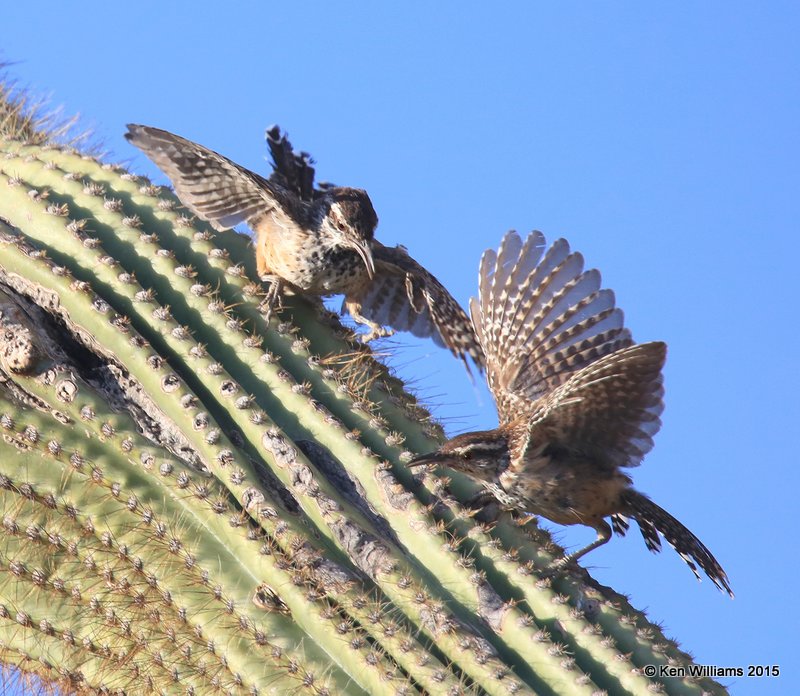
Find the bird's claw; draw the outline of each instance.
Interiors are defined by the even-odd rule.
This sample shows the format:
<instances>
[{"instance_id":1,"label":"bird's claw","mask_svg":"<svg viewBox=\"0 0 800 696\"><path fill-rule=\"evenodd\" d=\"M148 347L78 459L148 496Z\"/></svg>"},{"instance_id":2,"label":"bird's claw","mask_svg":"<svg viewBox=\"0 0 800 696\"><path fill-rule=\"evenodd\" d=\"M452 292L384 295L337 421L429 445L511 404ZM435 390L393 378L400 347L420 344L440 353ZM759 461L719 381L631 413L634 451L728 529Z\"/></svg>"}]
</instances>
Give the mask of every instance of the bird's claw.
<instances>
[{"instance_id":1,"label":"bird's claw","mask_svg":"<svg viewBox=\"0 0 800 696\"><path fill-rule=\"evenodd\" d=\"M362 343L367 344L372 341L379 338L389 337L395 334L394 329L377 325L370 324L370 330L367 334L362 334L359 338Z\"/></svg>"}]
</instances>

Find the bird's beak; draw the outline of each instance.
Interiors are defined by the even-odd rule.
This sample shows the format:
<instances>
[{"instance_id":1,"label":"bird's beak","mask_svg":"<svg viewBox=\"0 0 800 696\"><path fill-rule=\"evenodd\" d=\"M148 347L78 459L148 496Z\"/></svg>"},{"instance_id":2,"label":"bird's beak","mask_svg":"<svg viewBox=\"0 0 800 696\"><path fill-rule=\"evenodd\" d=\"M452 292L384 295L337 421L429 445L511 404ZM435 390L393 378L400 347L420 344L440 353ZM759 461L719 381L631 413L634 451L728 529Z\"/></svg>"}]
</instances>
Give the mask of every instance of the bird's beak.
<instances>
[{"instance_id":1,"label":"bird's beak","mask_svg":"<svg viewBox=\"0 0 800 696\"><path fill-rule=\"evenodd\" d=\"M410 468L434 464L438 464L443 462L448 458L437 450L427 454L418 456L411 460L407 465Z\"/></svg>"},{"instance_id":2,"label":"bird's beak","mask_svg":"<svg viewBox=\"0 0 800 696\"><path fill-rule=\"evenodd\" d=\"M362 241L355 241L351 244L363 261L366 267L367 272L370 279L374 278L375 272L375 267L371 249L368 242Z\"/></svg>"}]
</instances>

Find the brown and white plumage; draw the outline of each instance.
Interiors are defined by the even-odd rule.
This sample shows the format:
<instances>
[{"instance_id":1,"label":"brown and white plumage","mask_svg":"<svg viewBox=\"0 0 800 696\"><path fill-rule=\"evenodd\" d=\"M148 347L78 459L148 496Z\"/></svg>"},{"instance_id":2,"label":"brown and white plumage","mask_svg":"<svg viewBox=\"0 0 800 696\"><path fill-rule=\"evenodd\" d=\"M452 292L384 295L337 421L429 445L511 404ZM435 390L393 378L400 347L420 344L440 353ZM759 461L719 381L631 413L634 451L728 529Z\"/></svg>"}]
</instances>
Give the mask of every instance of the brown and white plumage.
<instances>
[{"instance_id":1,"label":"brown and white plumage","mask_svg":"<svg viewBox=\"0 0 800 696\"><path fill-rule=\"evenodd\" d=\"M461 307L439 281L429 272L412 258L402 246L387 247L375 241L372 246L376 270L375 276L370 283L365 283L347 294L344 304L351 315L375 324L389 326L396 330L407 331L418 337L431 337L437 345L450 348L462 361L468 354L479 367L483 368L483 355L476 340L471 322Z\"/></svg>"},{"instance_id":2,"label":"brown and white plumage","mask_svg":"<svg viewBox=\"0 0 800 696\"><path fill-rule=\"evenodd\" d=\"M630 477L621 470L638 465L653 445L663 407L662 369L667 349L661 341L635 345L610 290L600 288L600 273L584 269L583 257L559 239L547 250L543 235L536 231L523 240L514 231L505 236L498 252L486 251L480 263L479 296L470 302L472 321L486 357L487 379L497 405L500 425L496 430L460 435L445 443L437 452L418 458L416 463L439 462L477 478L504 506L543 516L560 524L583 524L597 529L598 539L568 558L573 560L610 539L611 529L605 519L610 517L615 531L625 533L628 517L636 520L650 550L660 550L660 532L694 570L698 564L718 587L730 592L726 574L705 546L682 524L632 487Z\"/></svg>"},{"instance_id":3,"label":"brown and white plumage","mask_svg":"<svg viewBox=\"0 0 800 696\"><path fill-rule=\"evenodd\" d=\"M149 156L173 182L178 197L195 214L220 231L245 222L255 233L256 256L259 274L272 283L267 306L275 304L284 285L317 296L344 294L346 307L355 320L371 328L364 340L390 334L384 325L428 338L447 348L466 363L467 354L482 369L483 357L467 316L445 288L401 247L393 249L383 246L373 238L378 219L367 193L361 189L315 184L313 162L307 153L297 153L277 126L267 130L267 140L273 160L273 174L267 179L196 143L163 130L146 126L130 125L126 138Z\"/></svg>"},{"instance_id":4,"label":"brown and white plumage","mask_svg":"<svg viewBox=\"0 0 800 696\"><path fill-rule=\"evenodd\" d=\"M365 191L346 187L334 187L310 199L303 199L279 177L264 178L205 147L169 132L152 127L129 124L126 138L151 158L172 181L179 199L195 214L220 231L244 222L254 231L259 275L273 282L272 301L276 299L284 284L303 292L324 296L344 292L354 283L373 276L374 268L370 246L378 218Z\"/></svg>"},{"instance_id":5,"label":"brown and white plumage","mask_svg":"<svg viewBox=\"0 0 800 696\"><path fill-rule=\"evenodd\" d=\"M220 232L243 222L254 228L268 211L285 216L282 222L287 226L308 224L301 208L293 206L289 192L279 185L237 164L225 157L199 144L167 131L153 127L129 124L126 139L144 152L172 181L176 195L193 213Z\"/></svg>"}]
</instances>

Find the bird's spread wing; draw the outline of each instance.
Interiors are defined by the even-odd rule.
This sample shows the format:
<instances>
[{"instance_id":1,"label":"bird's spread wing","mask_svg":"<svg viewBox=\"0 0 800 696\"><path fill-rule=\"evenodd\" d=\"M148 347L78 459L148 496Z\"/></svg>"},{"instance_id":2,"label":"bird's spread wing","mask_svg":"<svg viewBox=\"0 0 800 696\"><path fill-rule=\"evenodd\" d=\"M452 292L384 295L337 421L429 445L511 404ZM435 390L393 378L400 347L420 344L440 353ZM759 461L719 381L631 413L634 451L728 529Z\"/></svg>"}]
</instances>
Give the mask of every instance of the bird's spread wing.
<instances>
[{"instance_id":1,"label":"bird's spread wing","mask_svg":"<svg viewBox=\"0 0 800 696\"><path fill-rule=\"evenodd\" d=\"M373 256L376 268L375 277L356 292L347 295L346 304L371 321L397 330L408 331L419 337L430 337L439 345L447 348L455 355L465 361L468 354L479 368L483 369L484 359L469 319L462 308L438 280L415 260L401 247L387 247L373 241Z\"/></svg>"},{"instance_id":2,"label":"bird's spread wing","mask_svg":"<svg viewBox=\"0 0 800 696\"><path fill-rule=\"evenodd\" d=\"M660 415L663 410L663 380L661 372L666 356L666 345L660 341L629 346L606 355L575 373L562 384L539 401L528 425L528 440L531 445L548 441L550 447L591 456L599 465L611 468L619 466L636 466L653 446L653 437L661 427Z\"/></svg>"},{"instance_id":3,"label":"bird's spread wing","mask_svg":"<svg viewBox=\"0 0 800 696\"><path fill-rule=\"evenodd\" d=\"M276 125L267 129L266 137L272 158L274 171L270 179L276 181L286 189L292 192L303 200L310 201L315 197L314 183L315 171L313 166L314 161L307 152L295 152L285 132L281 132L280 128Z\"/></svg>"},{"instance_id":4,"label":"bird's spread wing","mask_svg":"<svg viewBox=\"0 0 800 696\"><path fill-rule=\"evenodd\" d=\"M198 144L166 131L153 127L129 124L126 139L145 153L170 179L180 200L196 215L221 231L246 221L252 228L269 210L275 210L278 215L287 215L283 201L285 194L274 184L219 154Z\"/></svg>"},{"instance_id":5,"label":"bird's spread wing","mask_svg":"<svg viewBox=\"0 0 800 696\"><path fill-rule=\"evenodd\" d=\"M487 250L481 260L479 275L479 297L470 301L472 320L486 357L488 382L497 404L501 424L514 420L523 409L529 412L533 404L567 381L577 371L603 357L633 343L629 331L623 327L623 314L615 305L613 291L600 288L600 274L595 270L583 271L583 256L570 250L567 242L560 238L546 251L544 236L539 232L533 232L524 240L513 230L505 236L498 251Z\"/></svg>"},{"instance_id":6,"label":"bird's spread wing","mask_svg":"<svg viewBox=\"0 0 800 696\"><path fill-rule=\"evenodd\" d=\"M663 391L661 371L666 355L666 345L657 342L635 345L610 290L600 288L600 274L595 270L584 271L583 256L570 250L566 240L558 240L547 250L542 233L534 232L524 241L514 231L506 235L498 252L487 251L481 260L479 298L470 302L473 322L486 356L488 381L497 403L501 424L523 421L528 434L518 454L547 441L550 447L590 456L610 466L635 466L653 445L652 436L659 430Z\"/></svg>"}]
</instances>

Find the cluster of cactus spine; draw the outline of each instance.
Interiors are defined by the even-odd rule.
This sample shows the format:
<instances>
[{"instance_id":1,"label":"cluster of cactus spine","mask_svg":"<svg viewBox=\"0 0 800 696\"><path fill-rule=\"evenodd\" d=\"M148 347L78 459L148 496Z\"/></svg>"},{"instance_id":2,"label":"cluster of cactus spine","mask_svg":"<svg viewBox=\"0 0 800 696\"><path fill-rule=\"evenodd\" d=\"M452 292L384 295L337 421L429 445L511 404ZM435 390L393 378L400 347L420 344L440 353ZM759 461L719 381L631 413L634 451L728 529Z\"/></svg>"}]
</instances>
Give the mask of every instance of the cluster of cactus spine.
<instances>
[{"instance_id":1,"label":"cluster of cactus spine","mask_svg":"<svg viewBox=\"0 0 800 696\"><path fill-rule=\"evenodd\" d=\"M403 462L434 447L442 434L429 415L336 321L302 298L291 298L282 312L265 321L249 238L234 232L218 234L188 218L173 196L143 179L66 148L5 139L0 144L0 486L3 513L0 555L0 661L40 675L67 691L131 693L576 694L723 693L722 687L708 680L647 678L644 665L687 665L690 658L622 598L575 569L554 575L547 570L558 549L532 525L520 528L504 516L491 526L481 524L457 502L474 492L466 479L408 472Z\"/></svg>"}]
</instances>

